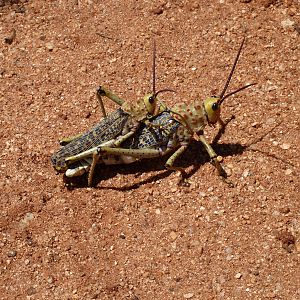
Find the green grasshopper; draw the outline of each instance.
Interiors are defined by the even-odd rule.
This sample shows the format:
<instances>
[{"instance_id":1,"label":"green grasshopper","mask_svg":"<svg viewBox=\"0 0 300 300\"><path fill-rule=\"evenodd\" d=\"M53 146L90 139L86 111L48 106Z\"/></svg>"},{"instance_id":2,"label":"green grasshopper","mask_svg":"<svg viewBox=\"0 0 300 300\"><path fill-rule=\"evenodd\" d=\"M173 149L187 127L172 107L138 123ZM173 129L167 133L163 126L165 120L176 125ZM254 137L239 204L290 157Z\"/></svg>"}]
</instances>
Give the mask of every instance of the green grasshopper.
<instances>
[{"instance_id":1,"label":"green grasshopper","mask_svg":"<svg viewBox=\"0 0 300 300\"><path fill-rule=\"evenodd\" d=\"M67 177L79 176L89 170L92 162L87 158L81 161L81 165L74 167L66 158L77 155L94 147L99 145L103 145L111 147L117 147L136 132L141 122L147 122L148 119L166 109L162 104L158 105L158 94L164 92L174 90L166 89L155 91L155 66L156 48L154 42L153 53L153 90L151 94L147 94L143 99L135 104L131 104L121 99L105 88L101 86L97 91L97 95L104 117L96 126L84 134L64 139L60 143L64 146L58 151L52 155L51 160L53 167L59 172L66 172ZM108 115L107 115L103 105L102 96L105 96L121 106L120 108ZM93 176L94 168L91 168L88 179L89 185L91 185Z\"/></svg>"},{"instance_id":2,"label":"green grasshopper","mask_svg":"<svg viewBox=\"0 0 300 300\"><path fill-rule=\"evenodd\" d=\"M220 132L223 133L225 129L225 125L220 116L221 105L226 98L254 84L249 84L237 90L226 95L225 94L237 64L245 39L244 37L239 49L232 68L226 83L219 97L211 97L206 99L202 102L196 99L195 103L187 107L185 104L178 104L173 109L167 110L161 114L149 120L152 125L159 124L159 133L156 132L157 139L153 138L153 134L145 129L145 123L143 131L137 132L121 147L115 148L105 145L100 145L74 156L65 159L70 162L75 162L87 157L93 157L92 169L98 161L106 163L102 158L114 157L118 156L123 157L132 158L127 161L130 162L145 158L151 158L163 156L170 153L173 153L165 164L166 168L174 170L179 170L183 181L187 175L183 169L174 166L175 160L186 150L193 139L201 141L218 171L219 175L226 177L226 173L220 164L222 157L218 156L204 137L204 129L206 125L212 125L219 123L221 126ZM131 140L136 141L129 144L127 142ZM124 158L119 161L124 162ZM152 139L152 143L148 142Z\"/></svg>"}]
</instances>

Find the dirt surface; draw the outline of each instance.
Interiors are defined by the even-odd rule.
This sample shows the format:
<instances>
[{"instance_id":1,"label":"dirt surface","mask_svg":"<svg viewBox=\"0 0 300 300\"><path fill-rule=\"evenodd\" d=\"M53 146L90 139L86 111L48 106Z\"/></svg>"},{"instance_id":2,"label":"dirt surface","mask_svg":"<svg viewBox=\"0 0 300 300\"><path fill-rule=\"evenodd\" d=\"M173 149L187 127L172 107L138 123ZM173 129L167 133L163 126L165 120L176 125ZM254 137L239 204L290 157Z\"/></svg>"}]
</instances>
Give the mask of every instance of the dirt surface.
<instances>
[{"instance_id":1,"label":"dirt surface","mask_svg":"<svg viewBox=\"0 0 300 300\"><path fill-rule=\"evenodd\" d=\"M0 63L1 135L0 267L0 299L292 299L300 299L299 114L299 65L300 1L228 1L106 1L79 0L57 1L2 1L0 5ZM157 88L174 88L178 94L162 94L162 98L170 107L179 101L189 103L196 98L219 94L223 87L244 33L247 40L229 91L253 82L258 84L224 101L222 113L224 119L236 115L214 150L225 158L223 164L233 185L229 186L220 179L201 146L195 142L177 163L189 172L190 187L178 186L178 173L164 170L164 160L149 160L129 166L98 167L95 188L80 187L69 190L64 186L62 175L57 175L51 166L50 157L58 148L59 138L85 131L99 120L100 112L95 95L96 89L101 83L129 101L134 102L151 89L152 42L155 37L157 45ZM218 129L208 127L205 134L211 140ZM111 112L117 106L107 100L106 106Z\"/></svg>"}]
</instances>

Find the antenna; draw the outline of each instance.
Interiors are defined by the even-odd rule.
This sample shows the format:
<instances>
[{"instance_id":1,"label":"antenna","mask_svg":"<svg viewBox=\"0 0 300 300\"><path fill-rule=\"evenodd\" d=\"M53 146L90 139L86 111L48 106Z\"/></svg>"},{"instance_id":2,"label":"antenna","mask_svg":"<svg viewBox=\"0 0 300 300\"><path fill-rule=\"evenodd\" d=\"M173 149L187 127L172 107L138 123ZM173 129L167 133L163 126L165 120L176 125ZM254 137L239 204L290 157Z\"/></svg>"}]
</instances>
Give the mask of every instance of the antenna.
<instances>
[{"instance_id":1,"label":"antenna","mask_svg":"<svg viewBox=\"0 0 300 300\"><path fill-rule=\"evenodd\" d=\"M222 103L224 99L223 98L226 91L228 87L233 74L237 64L238 60L240 56L241 51L245 41L245 36L244 36L241 44L236 57L232 68L222 92L221 93L219 98L220 98L219 102Z\"/></svg>"},{"instance_id":2,"label":"antenna","mask_svg":"<svg viewBox=\"0 0 300 300\"><path fill-rule=\"evenodd\" d=\"M155 84L156 80L156 43L154 39L153 42L153 53L152 70L152 82L153 86L152 90L154 96L156 92L155 88L156 88Z\"/></svg>"},{"instance_id":3,"label":"antenna","mask_svg":"<svg viewBox=\"0 0 300 300\"><path fill-rule=\"evenodd\" d=\"M172 89L167 88L165 89L164 89L157 91L154 95L156 98L158 94L162 92L172 92L176 93L176 91Z\"/></svg>"},{"instance_id":4,"label":"antenna","mask_svg":"<svg viewBox=\"0 0 300 300\"><path fill-rule=\"evenodd\" d=\"M256 83L250 83L252 84L248 84L232 92L231 92L225 96L221 99L220 99L219 103L221 104L224 100L230 96L239 92L249 87L258 84Z\"/></svg>"},{"instance_id":5,"label":"antenna","mask_svg":"<svg viewBox=\"0 0 300 300\"><path fill-rule=\"evenodd\" d=\"M159 93L164 92L172 92L177 93L173 90L168 88L160 90L156 92L156 85L155 87L156 79L156 43L154 39L153 41L153 57L152 72L153 79L152 77L153 83L153 93L152 95L156 98Z\"/></svg>"}]
</instances>

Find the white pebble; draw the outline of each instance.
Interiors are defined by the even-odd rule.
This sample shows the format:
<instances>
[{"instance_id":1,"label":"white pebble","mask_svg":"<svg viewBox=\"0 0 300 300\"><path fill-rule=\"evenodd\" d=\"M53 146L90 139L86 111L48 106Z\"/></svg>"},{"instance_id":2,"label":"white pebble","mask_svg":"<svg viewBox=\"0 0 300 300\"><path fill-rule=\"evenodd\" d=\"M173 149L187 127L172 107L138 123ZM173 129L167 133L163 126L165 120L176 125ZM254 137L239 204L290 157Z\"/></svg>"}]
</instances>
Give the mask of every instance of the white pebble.
<instances>
[{"instance_id":1,"label":"white pebble","mask_svg":"<svg viewBox=\"0 0 300 300\"><path fill-rule=\"evenodd\" d=\"M289 149L291 145L287 143L283 143L283 144L279 146L284 150L285 150Z\"/></svg>"},{"instance_id":2,"label":"white pebble","mask_svg":"<svg viewBox=\"0 0 300 300\"><path fill-rule=\"evenodd\" d=\"M288 19L281 21L281 26L282 24L283 28L292 27L295 23L295 21Z\"/></svg>"},{"instance_id":3,"label":"white pebble","mask_svg":"<svg viewBox=\"0 0 300 300\"><path fill-rule=\"evenodd\" d=\"M190 299L195 295L192 293L186 293L188 294L184 294L184 298L186 299Z\"/></svg>"}]
</instances>

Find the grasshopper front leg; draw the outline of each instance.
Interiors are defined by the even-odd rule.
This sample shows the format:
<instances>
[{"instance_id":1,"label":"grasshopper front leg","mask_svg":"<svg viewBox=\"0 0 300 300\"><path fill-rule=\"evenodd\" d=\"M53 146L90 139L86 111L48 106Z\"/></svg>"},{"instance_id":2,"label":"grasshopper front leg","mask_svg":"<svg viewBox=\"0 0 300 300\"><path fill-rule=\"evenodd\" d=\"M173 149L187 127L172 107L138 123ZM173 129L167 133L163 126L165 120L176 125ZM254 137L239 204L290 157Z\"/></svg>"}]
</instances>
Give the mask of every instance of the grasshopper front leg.
<instances>
[{"instance_id":1,"label":"grasshopper front leg","mask_svg":"<svg viewBox=\"0 0 300 300\"><path fill-rule=\"evenodd\" d=\"M235 116L233 114L229 119L225 120L225 122L220 118L218 121L218 122L220 126L220 128L213 140L212 143L213 145L217 143L221 137L225 132L226 127L230 121L231 122L234 118L235 120Z\"/></svg>"},{"instance_id":2,"label":"grasshopper front leg","mask_svg":"<svg viewBox=\"0 0 300 300\"><path fill-rule=\"evenodd\" d=\"M196 135L196 139L200 141L201 141L214 164L220 176L227 177L227 175L225 171L220 164L221 160L222 162L222 157L217 155L211 146L207 141L203 135L202 134L200 135Z\"/></svg>"},{"instance_id":3,"label":"grasshopper front leg","mask_svg":"<svg viewBox=\"0 0 300 300\"><path fill-rule=\"evenodd\" d=\"M116 95L107 89L107 88L100 86L97 90L96 94L101 110L104 117L108 116L107 115L106 112L102 98L102 96L104 96L110 99L114 102L120 106L122 106L123 105L125 101L120 98Z\"/></svg>"}]
</instances>

